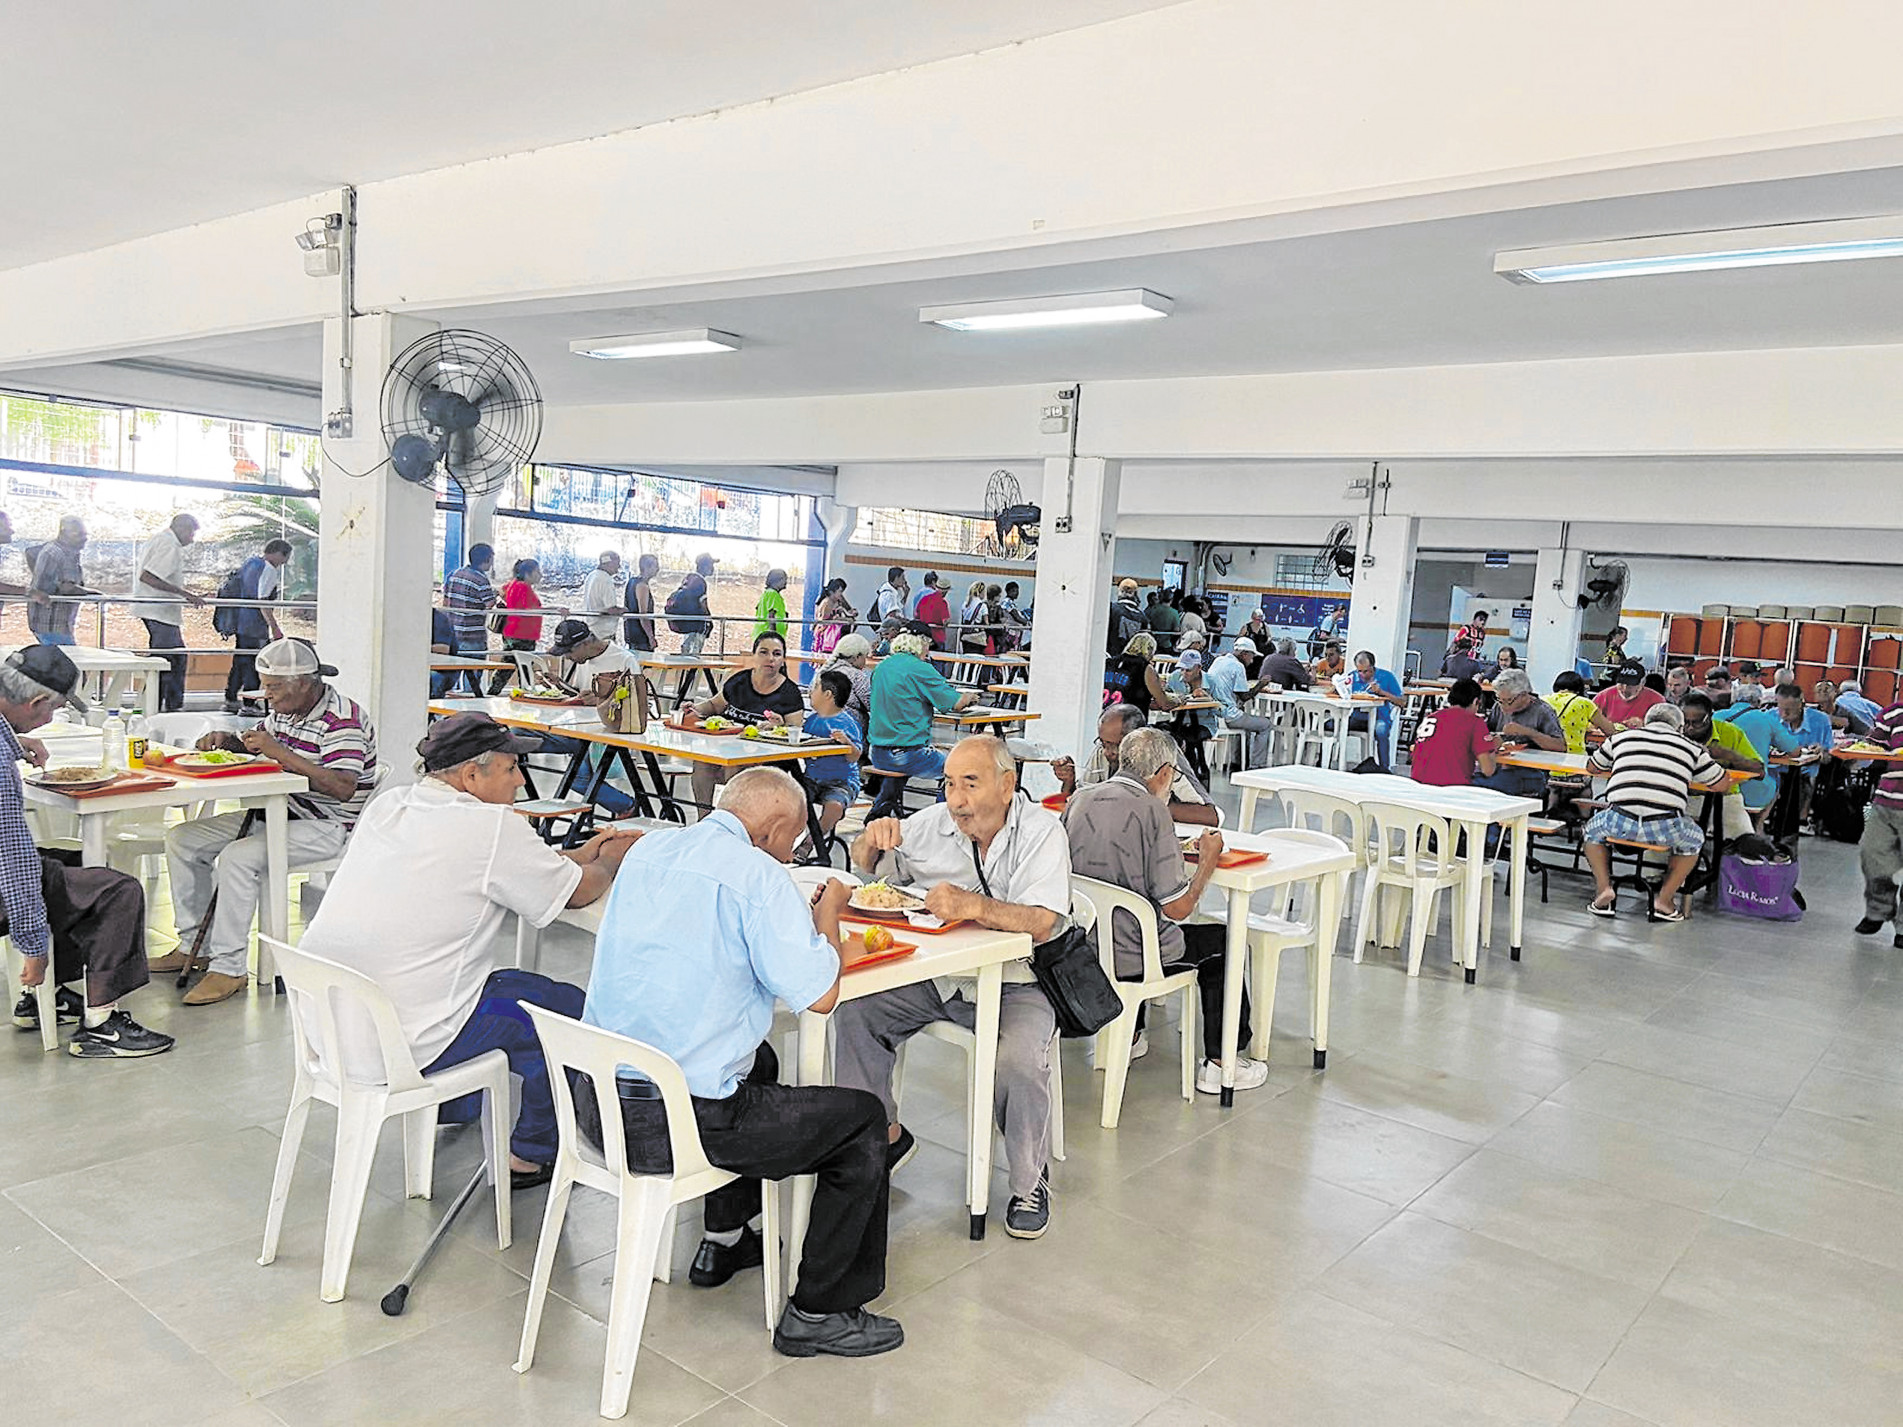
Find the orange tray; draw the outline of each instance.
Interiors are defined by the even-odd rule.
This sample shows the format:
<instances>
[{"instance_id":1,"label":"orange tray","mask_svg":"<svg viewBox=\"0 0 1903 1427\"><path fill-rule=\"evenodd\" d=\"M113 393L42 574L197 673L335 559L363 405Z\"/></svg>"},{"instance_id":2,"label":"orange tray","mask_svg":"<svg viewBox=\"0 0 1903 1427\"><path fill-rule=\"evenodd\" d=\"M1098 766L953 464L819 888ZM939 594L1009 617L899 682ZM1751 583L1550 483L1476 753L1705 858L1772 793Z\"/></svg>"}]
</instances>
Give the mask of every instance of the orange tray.
<instances>
[{"instance_id":1,"label":"orange tray","mask_svg":"<svg viewBox=\"0 0 1903 1427\"><path fill-rule=\"evenodd\" d=\"M80 800L102 797L113 797L168 788L174 785L174 778L150 773L124 773L107 785L75 792L64 792L64 796ZM38 784L45 791L62 792L58 787Z\"/></svg>"},{"instance_id":2,"label":"orange tray","mask_svg":"<svg viewBox=\"0 0 1903 1427\"><path fill-rule=\"evenodd\" d=\"M1040 801L1043 807L1054 812L1061 812L1067 805L1070 795L1062 793L1056 793L1044 796Z\"/></svg>"},{"instance_id":3,"label":"orange tray","mask_svg":"<svg viewBox=\"0 0 1903 1427\"><path fill-rule=\"evenodd\" d=\"M672 731L703 736L714 737L741 736L743 726L732 726L713 731L700 725L689 726L668 720L662 720L662 726Z\"/></svg>"},{"instance_id":4,"label":"orange tray","mask_svg":"<svg viewBox=\"0 0 1903 1427\"><path fill-rule=\"evenodd\" d=\"M931 928L911 925L903 912L896 912L886 915L850 909L841 915L841 920L870 925L903 926L908 932L923 935L941 935L967 924L967 919L946 922L943 926Z\"/></svg>"},{"instance_id":5,"label":"orange tray","mask_svg":"<svg viewBox=\"0 0 1903 1427\"><path fill-rule=\"evenodd\" d=\"M284 772L283 766L269 760L259 760L244 764L202 769L181 767L171 758L156 760L148 753L147 762L150 768L156 761L158 769L171 777L206 779Z\"/></svg>"},{"instance_id":6,"label":"orange tray","mask_svg":"<svg viewBox=\"0 0 1903 1427\"><path fill-rule=\"evenodd\" d=\"M1220 855L1217 864L1218 868L1225 870L1267 861L1270 855L1266 852L1226 849ZM1197 860L1197 854L1191 850L1184 853L1186 860Z\"/></svg>"},{"instance_id":7,"label":"orange tray","mask_svg":"<svg viewBox=\"0 0 1903 1427\"><path fill-rule=\"evenodd\" d=\"M918 944L895 940L891 947L882 952L870 954L864 953L864 933L852 932L845 939L845 954L849 963L845 968L847 973L906 957L918 950Z\"/></svg>"}]
</instances>

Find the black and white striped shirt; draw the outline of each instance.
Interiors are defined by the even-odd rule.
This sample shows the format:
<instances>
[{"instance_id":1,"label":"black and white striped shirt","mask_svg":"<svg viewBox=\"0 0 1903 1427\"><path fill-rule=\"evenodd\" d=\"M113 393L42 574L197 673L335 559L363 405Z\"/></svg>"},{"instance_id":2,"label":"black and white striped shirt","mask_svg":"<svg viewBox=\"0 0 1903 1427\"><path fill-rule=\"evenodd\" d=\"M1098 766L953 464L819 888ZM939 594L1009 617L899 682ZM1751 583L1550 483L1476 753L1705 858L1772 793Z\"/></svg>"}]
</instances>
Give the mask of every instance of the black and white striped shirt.
<instances>
[{"instance_id":1,"label":"black and white striped shirt","mask_svg":"<svg viewBox=\"0 0 1903 1427\"><path fill-rule=\"evenodd\" d=\"M1608 777L1606 800L1613 807L1639 818L1680 816L1686 812L1691 784L1720 785L1725 776L1703 746L1697 745L1673 729L1656 724L1617 732L1590 756L1589 770Z\"/></svg>"}]
</instances>

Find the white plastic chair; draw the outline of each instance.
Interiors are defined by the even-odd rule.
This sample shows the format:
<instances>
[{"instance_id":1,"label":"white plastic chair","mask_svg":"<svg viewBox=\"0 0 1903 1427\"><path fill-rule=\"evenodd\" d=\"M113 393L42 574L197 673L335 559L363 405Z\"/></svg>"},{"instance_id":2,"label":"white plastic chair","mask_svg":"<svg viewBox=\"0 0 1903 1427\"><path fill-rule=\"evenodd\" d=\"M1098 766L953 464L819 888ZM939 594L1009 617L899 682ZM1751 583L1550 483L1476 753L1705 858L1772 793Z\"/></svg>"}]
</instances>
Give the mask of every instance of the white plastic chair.
<instances>
[{"instance_id":1,"label":"white plastic chair","mask_svg":"<svg viewBox=\"0 0 1903 1427\"><path fill-rule=\"evenodd\" d=\"M1310 993L1310 1034L1312 1039L1326 1011L1320 973L1320 896L1308 897L1306 920L1296 920L1292 901L1287 915L1250 914L1248 921L1252 1005L1255 1009L1253 1034L1248 1053L1253 1059L1266 1060L1268 1055L1281 952L1306 947L1308 954L1308 982ZM1280 831L1281 840L1302 843L1334 855L1349 849L1345 841L1328 833L1297 826ZM1352 872L1325 874L1340 877L1345 895Z\"/></svg>"},{"instance_id":2,"label":"white plastic chair","mask_svg":"<svg viewBox=\"0 0 1903 1427\"><path fill-rule=\"evenodd\" d=\"M1333 712L1325 706L1299 703L1293 706L1294 755L1291 761L1297 764L1303 764L1310 749L1316 753L1316 766L1327 767L1331 765L1335 740Z\"/></svg>"},{"instance_id":3,"label":"white plastic chair","mask_svg":"<svg viewBox=\"0 0 1903 1427\"><path fill-rule=\"evenodd\" d=\"M1120 1015L1097 1034L1095 1063L1106 1075L1100 1124L1108 1130L1118 1126L1132 1048L1137 1012L1145 1002L1181 995L1181 1086L1184 1099L1193 1101L1197 1051L1198 974L1194 968L1166 974L1161 966L1156 910L1146 898L1108 883L1074 874L1071 879L1073 894L1090 903L1098 933L1100 959L1124 1006ZM1124 912L1135 919L1141 936L1143 969L1140 981L1118 980L1114 960L1113 913Z\"/></svg>"},{"instance_id":4,"label":"white plastic chair","mask_svg":"<svg viewBox=\"0 0 1903 1427\"><path fill-rule=\"evenodd\" d=\"M1373 843L1357 927L1354 961L1361 962L1379 890L1387 885L1410 893L1408 915L1411 920L1407 975L1418 976L1427 936L1435 924L1439 892L1463 886L1468 872L1456 852L1455 837L1446 819L1426 812L1371 800L1361 804Z\"/></svg>"},{"instance_id":5,"label":"white plastic chair","mask_svg":"<svg viewBox=\"0 0 1903 1427\"><path fill-rule=\"evenodd\" d=\"M559 1144L532 1275L516 1371L525 1374L532 1366L556 1252L571 1190L576 1183L616 1197L619 1205L617 1248L599 1412L604 1418L619 1419L627 1410L652 1283L652 1271L672 1209L732 1182L737 1175L711 1165L705 1156L684 1075L675 1060L653 1047L535 1006L525 1006L541 1040L555 1099ZM630 1172L615 1080L619 1066L631 1067L659 1087L669 1130L672 1171L669 1175ZM780 1313L781 1257L777 1185L762 1182L766 1324L771 1333ZM579 1135L568 1073L571 1069L591 1081L601 1110L602 1152L593 1151Z\"/></svg>"},{"instance_id":6,"label":"white plastic chair","mask_svg":"<svg viewBox=\"0 0 1903 1427\"><path fill-rule=\"evenodd\" d=\"M312 1099L336 1106L337 1124L320 1291L324 1302L342 1301L380 1129L387 1119L402 1115L407 1194L413 1198L430 1198L437 1110L441 1104L473 1092L486 1092L482 1127L488 1144L488 1173L495 1190L497 1235L502 1249L511 1245L509 1142L511 1091L507 1055L499 1049L427 1076L420 1072L388 996L364 974L261 935L260 944L272 954L291 997L295 1078L272 1187L260 1263L267 1266L275 1260L285 1206ZM337 1029L339 1006L374 1027L383 1079L366 1082L346 1074Z\"/></svg>"},{"instance_id":7,"label":"white plastic chair","mask_svg":"<svg viewBox=\"0 0 1903 1427\"><path fill-rule=\"evenodd\" d=\"M58 1050L57 1014L57 979L50 954L46 973L41 982L33 991L39 1018L42 1046L44 1053ZM8 1002L24 991L23 972L23 958L18 954L10 937L0 932L0 949L4 949L4 956L10 982Z\"/></svg>"}]
</instances>

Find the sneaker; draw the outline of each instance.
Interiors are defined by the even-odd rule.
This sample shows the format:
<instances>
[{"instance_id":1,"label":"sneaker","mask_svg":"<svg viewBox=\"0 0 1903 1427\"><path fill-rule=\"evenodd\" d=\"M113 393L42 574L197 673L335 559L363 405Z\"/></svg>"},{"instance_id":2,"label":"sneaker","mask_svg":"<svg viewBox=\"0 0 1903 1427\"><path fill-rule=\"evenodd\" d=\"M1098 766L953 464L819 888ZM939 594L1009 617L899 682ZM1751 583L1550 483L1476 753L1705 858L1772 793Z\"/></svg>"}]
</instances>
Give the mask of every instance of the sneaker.
<instances>
[{"instance_id":1,"label":"sneaker","mask_svg":"<svg viewBox=\"0 0 1903 1427\"><path fill-rule=\"evenodd\" d=\"M102 1025L90 1028L83 1027L75 1032L69 1044L69 1054L79 1058L136 1058L161 1054L173 1048L175 1041L173 1037L143 1027L122 1010L115 1010Z\"/></svg>"},{"instance_id":2,"label":"sneaker","mask_svg":"<svg viewBox=\"0 0 1903 1427\"><path fill-rule=\"evenodd\" d=\"M917 1141L910 1130L901 1125L898 1139L889 1143L887 1149L887 1162L888 1176L895 1173L907 1163L917 1152Z\"/></svg>"},{"instance_id":3,"label":"sneaker","mask_svg":"<svg viewBox=\"0 0 1903 1427\"><path fill-rule=\"evenodd\" d=\"M1147 1055L1149 1048L1146 1031L1138 1031L1132 1043L1130 1058L1132 1063Z\"/></svg>"},{"instance_id":4,"label":"sneaker","mask_svg":"<svg viewBox=\"0 0 1903 1427\"><path fill-rule=\"evenodd\" d=\"M1013 1196L1008 1202L1005 1223L1006 1233L1018 1239L1038 1239L1047 1231L1050 1214L1050 1196L1047 1165L1041 1172L1038 1185L1030 1197Z\"/></svg>"},{"instance_id":5,"label":"sneaker","mask_svg":"<svg viewBox=\"0 0 1903 1427\"><path fill-rule=\"evenodd\" d=\"M1265 1061L1239 1056L1237 1060L1234 1089L1238 1091L1259 1088L1267 1082L1269 1069ZM1196 1079L1196 1088L1200 1093L1219 1094L1222 1090L1222 1064L1218 1061L1205 1059L1200 1062Z\"/></svg>"},{"instance_id":6,"label":"sneaker","mask_svg":"<svg viewBox=\"0 0 1903 1427\"><path fill-rule=\"evenodd\" d=\"M773 1335L773 1346L780 1354L796 1357L811 1357L824 1354L846 1357L869 1357L894 1350L904 1343L903 1329L895 1319L870 1313L863 1308L821 1315L807 1314L788 1304Z\"/></svg>"},{"instance_id":7,"label":"sneaker","mask_svg":"<svg viewBox=\"0 0 1903 1427\"><path fill-rule=\"evenodd\" d=\"M76 1024L82 1020L83 1002L77 992L62 986L55 991L56 1023L60 1025ZM40 1027L39 1008L35 990L24 990L14 1009L12 1018L14 1026L23 1031L38 1031Z\"/></svg>"},{"instance_id":8,"label":"sneaker","mask_svg":"<svg viewBox=\"0 0 1903 1427\"><path fill-rule=\"evenodd\" d=\"M1854 930L1857 935L1870 935L1880 932L1885 924L1883 920L1869 917L1865 917L1857 923Z\"/></svg>"}]
</instances>

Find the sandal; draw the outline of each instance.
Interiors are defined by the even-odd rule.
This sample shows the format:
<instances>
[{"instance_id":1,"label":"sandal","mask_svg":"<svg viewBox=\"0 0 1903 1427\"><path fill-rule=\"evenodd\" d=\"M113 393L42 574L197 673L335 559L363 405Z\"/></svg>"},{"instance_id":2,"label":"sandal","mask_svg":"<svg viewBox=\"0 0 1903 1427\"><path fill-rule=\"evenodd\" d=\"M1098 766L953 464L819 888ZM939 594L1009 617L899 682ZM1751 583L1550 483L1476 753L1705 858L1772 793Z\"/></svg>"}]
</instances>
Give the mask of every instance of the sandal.
<instances>
[{"instance_id":1,"label":"sandal","mask_svg":"<svg viewBox=\"0 0 1903 1427\"><path fill-rule=\"evenodd\" d=\"M1591 914L1604 918L1616 918L1616 892L1612 898L1602 905L1596 898L1588 902L1588 909Z\"/></svg>"},{"instance_id":2,"label":"sandal","mask_svg":"<svg viewBox=\"0 0 1903 1427\"><path fill-rule=\"evenodd\" d=\"M1686 914L1680 903L1675 903L1674 908L1669 912L1660 912L1654 904L1648 904L1648 920L1654 922L1680 923L1686 920Z\"/></svg>"}]
</instances>

